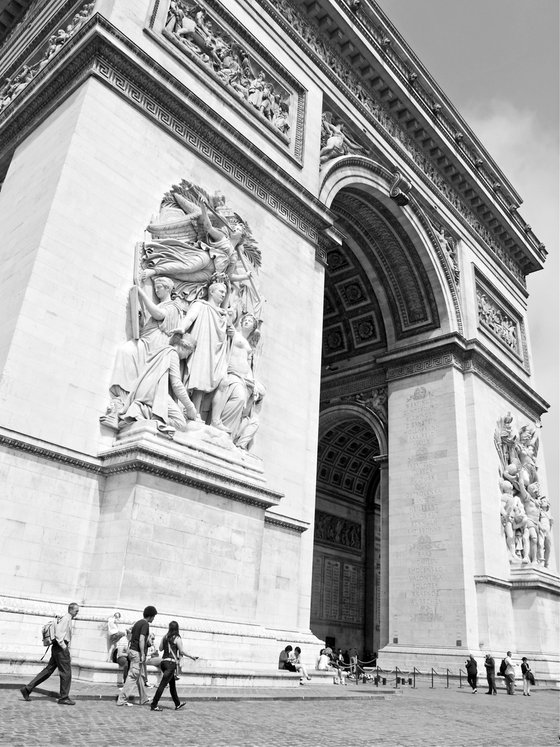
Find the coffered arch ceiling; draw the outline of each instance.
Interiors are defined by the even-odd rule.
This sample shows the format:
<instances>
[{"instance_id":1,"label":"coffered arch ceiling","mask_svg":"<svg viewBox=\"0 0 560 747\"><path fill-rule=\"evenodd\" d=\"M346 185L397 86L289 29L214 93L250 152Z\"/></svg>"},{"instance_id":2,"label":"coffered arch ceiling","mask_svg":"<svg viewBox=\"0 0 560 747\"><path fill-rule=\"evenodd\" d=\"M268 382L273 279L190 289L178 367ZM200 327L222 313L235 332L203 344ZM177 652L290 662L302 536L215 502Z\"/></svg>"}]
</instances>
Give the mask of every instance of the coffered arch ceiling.
<instances>
[{"instance_id":1,"label":"coffered arch ceiling","mask_svg":"<svg viewBox=\"0 0 560 747\"><path fill-rule=\"evenodd\" d=\"M341 246L331 248L327 253L327 268L325 282L323 347L323 364L327 365L363 354L374 354L387 348L387 329L389 325L395 340L401 340L436 329L440 326L438 310L430 280L416 248L410 237L390 210L366 192L351 186L340 191L331 204L331 209L337 218L337 224L346 239Z\"/></svg>"},{"instance_id":2,"label":"coffered arch ceiling","mask_svg":"<svg viewBox=\"0 0 560 747\"><path fill-rule=\"evenodd\" d=\"M323 432L319 438L317 480L319 489L323 489L329 495L335 493L341 496L347 495L353 499L365 503L370 492L370 488L377 475L377 467L373 457L379 455L380 449L378 440L370 425L366 420L354 417L331 423Z\"/></svg>"}]
</instances>

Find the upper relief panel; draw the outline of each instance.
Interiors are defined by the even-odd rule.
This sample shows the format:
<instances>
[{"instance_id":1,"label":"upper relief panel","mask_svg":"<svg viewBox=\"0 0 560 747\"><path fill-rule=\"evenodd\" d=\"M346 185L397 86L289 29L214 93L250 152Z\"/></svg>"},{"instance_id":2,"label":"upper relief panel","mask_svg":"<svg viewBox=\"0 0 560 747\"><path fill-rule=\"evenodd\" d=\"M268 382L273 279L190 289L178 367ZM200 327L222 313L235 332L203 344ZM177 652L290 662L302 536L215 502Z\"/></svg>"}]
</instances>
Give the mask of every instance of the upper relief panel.
<instances>
[{"instance_id":1,"label":"upper relief panel","mask_svg":"<svg viewBox=\"0 0 560 747\"><path fill-rule=\"evenodd\" d=\"M163 46L183 65L205 82L212 90L254 126L258 126L277 146L286 151L301 164L303 152L303 129L305 109L305 91L299 83L240 22L215 0L206 0L202 3L192 3L185 0L171 0L158 6L149 21L149 31L154 39Z\"/></svg>"}]
</instances>

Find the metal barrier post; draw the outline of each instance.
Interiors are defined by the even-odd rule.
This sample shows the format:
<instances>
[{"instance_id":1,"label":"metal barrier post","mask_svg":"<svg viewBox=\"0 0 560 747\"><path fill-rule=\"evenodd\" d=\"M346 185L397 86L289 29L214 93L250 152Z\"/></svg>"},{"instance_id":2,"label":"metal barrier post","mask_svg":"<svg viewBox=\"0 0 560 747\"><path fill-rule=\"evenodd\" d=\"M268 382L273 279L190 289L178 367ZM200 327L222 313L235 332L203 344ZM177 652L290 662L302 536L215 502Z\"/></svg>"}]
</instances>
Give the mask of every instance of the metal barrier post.
<instances>
[{"instance_id":1,"label":"metal barrier post","mask_svg":"<svg viewBox=\"0 0 560 747\"><path fill-rule=\"evenodd\" d=\"M413 667L413 688L417 687L416 686L416 671L419 671L415 669L417 668L415 667Z\"/></svg>"},{"instance_id":2,"label":"metal barrier post","mask_svg":"<svg viewBox=\"0 0 560 747\"><path fill-rule=\"evenodd\" d=\"M460 668L459 673L459 688L461 688L463 687L462 682L462 671Z\"/></svg>"},{"instance_id":3,"label":"metal barrier post","mask_svg":"<svg viewBox=\"0 0 560 747\"><path fill-rule=\"evenodd\" d=\"M449 687L449 669L447 669L446 672L446 678L447 684L446 683L447 690Z\"/></svg>"},{"instance_id":4,"label":"metal barrier post","mask_svg":"<svg viewBox=\"0 0 560 747\"><path fill-rule=\"evenodd\" d=\"M395 667L395 679L396 677L395 683L395 687L398 688L399 684L399 678L398 674L400 670L399 669L398 667Z\"/></svg>"},{"instance_id":5,"label":"metal barrier post","mask_svg":"<svg viewBox=\"0 0 560 747\"><path fill-rule=\"evenodd\" d=\"M431 687L433 690L434 686L434 670L432 667L431 672Z\"/></svg>"}]
</instances>

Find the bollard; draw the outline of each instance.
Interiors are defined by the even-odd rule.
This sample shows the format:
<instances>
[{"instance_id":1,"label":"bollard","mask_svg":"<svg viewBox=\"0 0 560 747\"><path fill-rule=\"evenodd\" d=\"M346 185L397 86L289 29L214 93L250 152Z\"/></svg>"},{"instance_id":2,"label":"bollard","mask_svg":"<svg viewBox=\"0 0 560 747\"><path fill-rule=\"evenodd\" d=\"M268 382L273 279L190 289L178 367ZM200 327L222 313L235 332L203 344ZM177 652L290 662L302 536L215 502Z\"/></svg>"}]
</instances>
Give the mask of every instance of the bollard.
<instances>
[{"instance_id":1,"label":"bollard","mask_svg":"<svg viewBox=\"0 0 560 747\"><path fill-rule=\"evenodd\" d=\"M387 680L386 679L384 676L382 679L382 685L386 685Z\"/></svg>"},{"instance_id":2,"label":"bollard","mask_svg":"<svg viewBox=\"0 0 560 747\"><path fill-rule=\"evenodd\" d=\"M408 679L408 685L411 686L413 685L413 680L410 676Z\"/></svg>"}]
</instances>

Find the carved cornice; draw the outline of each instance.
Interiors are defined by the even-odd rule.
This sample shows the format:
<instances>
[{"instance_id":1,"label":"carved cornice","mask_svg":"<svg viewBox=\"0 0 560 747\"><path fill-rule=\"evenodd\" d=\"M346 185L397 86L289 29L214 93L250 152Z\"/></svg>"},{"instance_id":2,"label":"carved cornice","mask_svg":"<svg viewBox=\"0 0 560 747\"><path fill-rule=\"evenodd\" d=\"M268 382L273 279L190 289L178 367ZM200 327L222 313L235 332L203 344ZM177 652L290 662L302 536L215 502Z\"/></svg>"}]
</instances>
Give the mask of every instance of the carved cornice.
<instances>
[{"instance_id":1,"label":"carved cornice","mask_svg":"<svg viewBox=\"0 0 560 747\"><path fill-rule=\"evenodd\" d=\"M31 82L27 88L0 114L4 151L12 150L69 95L91 75L97 78L201 158L207 161L240 188L247 192L277 217L314 244L318 241L319 232L332 223L329 212L317 199L209 106L182 84L101 16L96 13Z\"/></svg>"},{"instance_id":2,"label":"carved cornice","mask_svg":"<svg viewBox=\"0 0 560 747\"><path fill-rule=\"evenodd\" d=\"M549 594L560 597L560 578L558 574L554 574L549 571L533 567L527 568L511 569L511 580L512 592L519 591L524 592L528 590L532 590Z\"/></svg>"},{"instance_id":3,"label":"carved cornice","mask_svg":"<svg viewBox=\"0 0 560 747\"><path fill-rule=\"evenodd\" d=\"M494 586L495 587L510 590L512 587L512 583L508 581L492 576L486 575L478 575L474 577L475 584L480 585Z\"/></svg>"},{"instance_id":4,"label":"carved cornice","mask_svg":"<svg viewBox=\"0 0 560 747\"><path fill-rule=\"evenodd\" d=\"M383 47L384 37L380 40L350 12L351 19L341 25L336 21L325 34L303 14L300 4L286 0L258 0L262 6L326 76L368 121L372 126L408 164L413 171L471 227L492 253L523 283L525 274L540 268L545 256L544 248L536 238L529 243L530 228L514 213L519 202L508 204L499 190L506 182L487 175L482 179L484 161L479 158L466 159L466 141L460 132L450 138L448 133L436 143L437 133L436 120L442 108L439 104L420 115L418 110L407 113L416 126L409 132L386 104L387 99L395 98L399 111L415 96L409 79L405 83L407 101L399 101L398 86L393 86L396 72L386 52L391 43ZM450 155L459 152L473 169L468 178L446 157L446 152ZM476 197L481 210L480 217L471 209L473 189L479 179L484 188ZM362 41L360 52L353 44L358 26L371 47L366 51ZM392 71L393 77L386 75L382 80L383 72L379 67L378 57ZM436 165L438 160L444 162L445 168L455 176L454 182ZM319 12L321 3L308 3L307 13ZM423 150L423 142L429 142L437 158ZM330 7L323 10L323 20L333 21L328 13ZM493 201L504 211L497 219ZM461 184L466 196L460 195L456 188L456 183ZM512 219L516 230L512 231L509 225ZM372 77L377 85L370 84ZM500 221L500 231L495 227Z\"/></svg>"},{"instance_id":5,"label":"carved cornice","mask_svg":"<svg viewBox=\"0 0 560 747\"><path fill-rule=\"evenodd\" d=\"M184 458L164 453L159 449L152 448L151 444L140 442L121 446L117 443L111 450L101 455L102 474L107 477L118 474L136 472L151 475L175 482L216 495L221 495L237 501L264 508L278 505L283 495L249 480L243 480L226 469L218 469L214 463L204 465L190 460L187 451Z\"/></svg>"},{"instance_id":6,"label":"carved cornice","mask_svg":"<svg viewBox=\"0 0 560 747\"><path fill-rule=\"evenodd\" d=\"M0 433L0 446L96 475L102 478L121 473L134 472L153 475L211 493L263 508L277 506L283 495L268 488L256 481L243 479L225 468L220 469L210 462L205 466L198 461L191 460L188 449L184 450L182 458L175 453L166 454L160 449L151 448L149 444L118 445L98 458L92 457L24 435L2 429Z\"/></svg>"},{"instance_id":7,"label":"carved cornice","mask_svg":"<svg viewBox=\"0 0 560 747\"><path fill-rule=\"evenodd\" d=\"M285 529L296 534L301 534L309 529L310 524L301 520L270 512L266 512L265 515L265 524Z\"/></svg>"},{"instance_id":8,"label":"carved cornice","mask_svg":"<svg viewBox=\"0 0 560 747\"><path fill-rule=\"evenodd\" d=\"M101 473L101 463L99 459L73 450L62 447L13 431L0 427L0 446L53 462L61 464L87 472L97 474Z\"/></svg>"},{"instance_id":9,"label":"carved cornice","mask_svg":"<svg viewBox=\"0 0 560 747\"><path fill-rule=\"evenodd\" d=\"M474 373L500 394L508 402L515 406L532 420L536 420L548 410L549 404L534 391L528 383L504 367L503 362L489 350L478 340L467 340L456 334L442 336L438 339L415 344L376 358L376 362L385 367L388 382L422 374L434 370L453 367L465 374Z\"/></svg>"}]
</instances>

